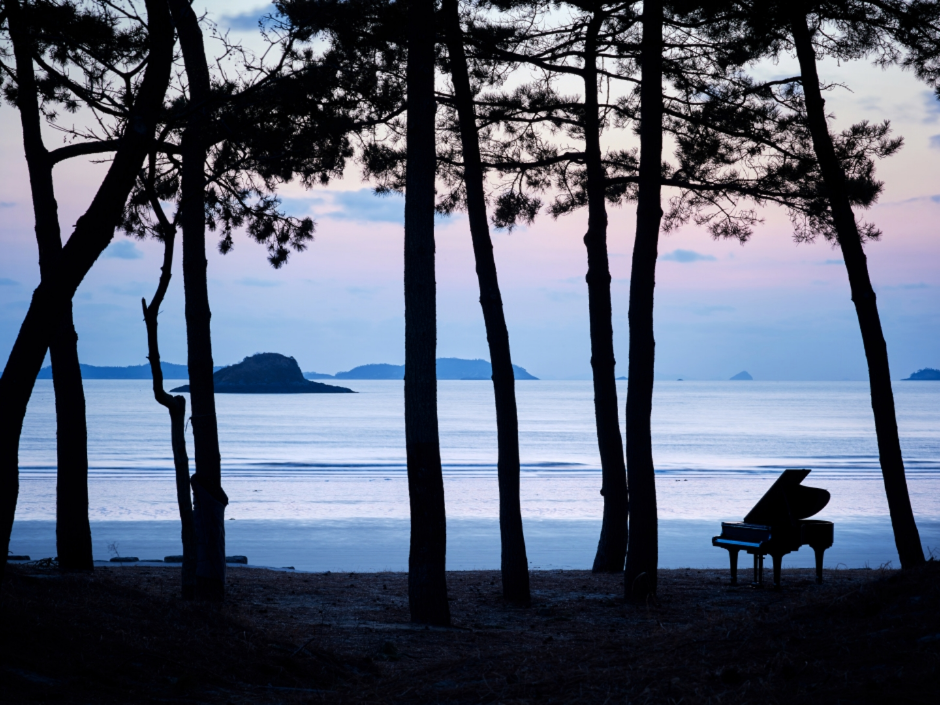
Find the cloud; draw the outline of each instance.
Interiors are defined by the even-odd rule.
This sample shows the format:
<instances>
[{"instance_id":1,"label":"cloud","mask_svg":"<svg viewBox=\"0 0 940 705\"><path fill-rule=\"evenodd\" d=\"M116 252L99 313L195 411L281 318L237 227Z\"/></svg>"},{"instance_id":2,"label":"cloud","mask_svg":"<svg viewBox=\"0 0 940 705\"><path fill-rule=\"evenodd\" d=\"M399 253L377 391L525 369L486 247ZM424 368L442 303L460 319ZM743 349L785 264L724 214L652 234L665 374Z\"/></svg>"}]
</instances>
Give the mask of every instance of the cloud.
<instances>
[{"instance_id":1,"label":"cloud","mask_svg":"<svg viewBox=\"0 0 940 705\"><path fill-rule=\"evenodd\" d=\"M286 210L296 215L308 215L317 219L322 218L347 221L392 223L404 225L404 195L396 193L378 195L370 187L353 191L324 190L304 198L282 198L282 203ZM453 216L435 214L435 224L447 223Z\"/></svg>"},{"instance_id":2,"label":"cloud","mask_svg":"<svg viewBox=\"0 0 940 705\"><path fill-rule=\"evenodd\" d=\"M934 149L940 149L940 134L934 135L929 138L929 146Z\"/></svg>"},{"instance_id":3,"label":"cloud","mask_svg":"<svg viewBox=\"0 0 940 705\"><path fill-rule=\"evenodd\" d=\"M380 286L350 286L345 289L350 294L362 298L371 298L384 289Z\"/></svg>"},{"instance_id":4,"label":"cloud","mask_svg":"<svg viewBox=\"0 0 940 705\"><path fill-rule=\"evenodd\" d=\"M906 205L928 201L936 204L940 204L940 193L928 196L920 196L894 201L886 202L878 205L883 206L889 206Z\"/></svg>"},{"instance_id":5,"label":"cloud","mask_svg":"<svg viewBox=\"0 0 940 705\"><path fill-rule=\"evenodd\" d=\"M822 262L823 265L844 265L844 260L840 259L828 259Z\"/></svg>"},{"instance_id":6,"label":"cloud","mask_svg":"<svg viewBox=\"0 0 940 705\"><path fill-rule=\"evenodd\" d=\"M267 288L280 286L282 282L273 280L248 277L243 277L235 282L244 286Z\"/></svg>"},{"instance_id":7,"label":"cloud","mask_svg":"<svg viewBox=\"0 0 940 705\"><path fill-rule=\"evenodd\" d=\"M927 111L927 115L923 121L927 123L936 122L940 116L940 101L937 97L936 94L930 91L925 91L922 93L923 99L923 104Z\"/></svg>"},{"instance_id":8,"label":"cloud","mask_svg":"<svg viewBox=\"0 0 940 705\"><path fill-rule=\"evenodd\" d=\"M10 208L15 206L16 204L17 203L13 202L0 201L0 208Z\"/></svg>"},{"instance_id":9,"label":"cloud","mask_svg":"<svg viewBox=\"0 0 940 705\"><path fill-rule=\"evenodd\" d=\"M931 288L926 283L922 282L905 284L894 285L890 285L881 287L887 290L917 290Z\"/></svg>"},{"instance_id":10,"label":"cloud","mask_svg":"<svg viewBox=\"0 0 940 705\"><path fill-rule=\"evenodd\" d=\"M271 3L260 7L254 11L250 11L235 15L223 15L219 20L219 24L228 26L230 28L237 31L252 31L257 29L265 16L271 14L275 9Z\"/></svg>"},{"instance_id":11,"label":"cloud","mask_svg":"<svg viewBox=\"0 0 940 705\"><path fill-rule=\"evenodd\" d=\"M104 257L131 260L143 258L144 256L143 252L139 250L134 242L125 239L123 240L115 240L108 246L104 252Z\"/></svg>"},{"instance_id":12,"label":"cloud","mask_svg":"<svg viewBox=\"0 0 940 705\"><path fill-rule=\"evenodd\" d=\"M716 261L715 256L701 254L694 251L681 249L676 249L675 251L662 255L659 259L666 261L673 261L681 263L690 263L700 261Z\"/></svg>"},{"instance_id":13,"label":"cloud","mask_svg":"<svg viewBox=\"0 0 940 705\"><path fill-rule=\"evenodd\" d=\"M9 278L5 277L0 277L0 286L18 286L19 282Z\"/></svg>"},{"instance_id":14,"label":"cloud","mask_svg":"<svg viewBox=\"0 0 940 705\"><path fill-rule=\"evenodd\" d=\"M329 213L324 216L342 220L354 220L370 222L391 222L400 224L404 223L404 197L395 193L384 195L376 195L372 189L367 188L354 191L338 191L332 193L332 204L342 210Z\"/></svg>"}]
</instances>

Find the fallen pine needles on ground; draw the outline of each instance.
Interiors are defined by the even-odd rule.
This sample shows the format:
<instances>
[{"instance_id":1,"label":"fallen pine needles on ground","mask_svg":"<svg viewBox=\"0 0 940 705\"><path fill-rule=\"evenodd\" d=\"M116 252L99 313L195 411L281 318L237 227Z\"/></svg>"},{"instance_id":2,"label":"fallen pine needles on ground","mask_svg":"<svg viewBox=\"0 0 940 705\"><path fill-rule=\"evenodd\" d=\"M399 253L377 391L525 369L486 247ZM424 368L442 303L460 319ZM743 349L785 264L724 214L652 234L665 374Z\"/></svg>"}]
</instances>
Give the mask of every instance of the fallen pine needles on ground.
<instances>
[{"instance_id":1,"label":"fallen pine needles on ground","mask_svg":"<svg viewBox=\"0 0 940 705\"><path fill-rule=\"evenodd\" d=\"M515 703L583 702L588 703L936 703L940 657L940 566L932 561L918 571L827 570L825 585L815 586L812 571L788 570L782 591L729 586L725 570L662 570L657 601L642 605L624 603L620 575L594 575L585 571L537 571L532 574L533 605L524 610L502 602L497 571L473 571L448 573L454 628L428 628L408 622L406 574L304 574L240 568L229 571L227 602L221 606L187 602L178 599L178 567L99 567L93 574L61 575L53 567L10 566L3 581L0 649L0 702L131 702L282 703L318 702Z\"/></svg>"}]
</instances>

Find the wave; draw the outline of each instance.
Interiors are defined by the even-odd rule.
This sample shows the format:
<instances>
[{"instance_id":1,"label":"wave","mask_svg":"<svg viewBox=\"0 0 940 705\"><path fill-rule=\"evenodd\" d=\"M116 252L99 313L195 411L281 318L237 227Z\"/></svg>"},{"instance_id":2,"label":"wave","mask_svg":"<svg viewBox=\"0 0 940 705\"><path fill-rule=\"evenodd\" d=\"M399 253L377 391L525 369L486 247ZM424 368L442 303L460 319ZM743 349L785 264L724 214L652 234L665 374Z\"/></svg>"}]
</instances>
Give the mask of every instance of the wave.
<instances>
[{"instance_id":1,"label":"wave","mask_svg":"<svg viewBox=\"0 0 940 705\"><path fill-rule=\"evenodd\" d=\"M656 469L657 476L713 477L742 476L776 476L785 469L797 467L811 469L816 476L861 477L881 477L881 469L877 459L860 457L799 459L771 463L749 464L739 461L727 464L719 462L699 464L695 466L685 463L660 463ZM354 462L347 463L311 462L250 462L223 464L223 475L243 477L280 478L341 475L350 478L360 476L398 476L407 474L406 463L384 463ZM172 462L168 459L164 464L159 461L127 465L101 465L89 467L89 477L166 479L173 476ZM534 462L521 464L521 472L527 475L595 475L601 472L600 465L584 462ZM444 474L479 475L495 475L497 471L496 463L459 462L442 464ZM918 459L906 461L906 474L910 477L940 475L940 461ZM22 465L19 471L24 480L33 477L53 477L58 469L53 465Z\"/></svg>"}]
</instances>

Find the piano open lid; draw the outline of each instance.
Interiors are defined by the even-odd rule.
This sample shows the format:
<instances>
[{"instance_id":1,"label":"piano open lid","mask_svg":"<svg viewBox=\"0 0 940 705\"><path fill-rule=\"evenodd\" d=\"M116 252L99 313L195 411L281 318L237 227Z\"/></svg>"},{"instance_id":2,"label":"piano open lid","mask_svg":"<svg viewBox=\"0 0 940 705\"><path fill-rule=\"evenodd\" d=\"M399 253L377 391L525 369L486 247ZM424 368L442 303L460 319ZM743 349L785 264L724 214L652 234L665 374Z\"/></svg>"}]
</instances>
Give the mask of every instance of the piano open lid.
<instances>
[{"instance_id":1,"label":"piano open lid","mask_svg":"<svg viewBox=\"0 0 940 705\"><path fill-rule=\"evenodd\" d=\"M830 498L830 493L824 489L802 486L801 483L811 471L807 469L786 469L743 520L747 523L760 524L773 526L782 523L787 523L813 516L826 506Z\"/></svg>"}]
</instances>

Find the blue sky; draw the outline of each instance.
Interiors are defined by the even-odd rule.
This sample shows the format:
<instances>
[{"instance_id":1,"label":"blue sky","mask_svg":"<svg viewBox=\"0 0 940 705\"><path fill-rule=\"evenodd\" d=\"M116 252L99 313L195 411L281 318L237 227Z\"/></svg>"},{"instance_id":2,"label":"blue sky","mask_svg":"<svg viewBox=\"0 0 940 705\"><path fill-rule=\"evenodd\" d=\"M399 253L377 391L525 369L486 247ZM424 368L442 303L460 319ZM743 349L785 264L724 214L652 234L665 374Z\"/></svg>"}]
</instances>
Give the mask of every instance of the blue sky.
<instances>
[{"instance_id":1,"label":"blue sky","mask_svg":"<svg viewBox=\"0 0 940 705\"><path fill-rule=\"evenodd\" d=\"M795 245L785 214L769 209L750 244L715 242L701 229L690 225L661 238L656 295L657 375L663 379L725 379L744 369L758 379L866 379L865 359L840 253L827 244ZM225 256L209 251L209 271L215 358L218 364L233 363L254 352L273 351L295 356L303 369L330 373L368 363L403 363L402 200L399 196L376 197L352 165L348 178L308 192L292 184L283 190L284 205L293 213L313 216L318 224L314 242L279 271L269 268L263 247L237 236L234 251ZM886 186L881 203L863 216L886 232L882 241L867 246L895 379L926 366L940 367L940 103L908 73L876 70L862 64L822 65L823 80L845 82L853 91L837 90L826 101L841 127L861 119L890 119L907 143L899 154L878 167ZM515 362L541 378L590 378L590 355L584 245L585 213L576 213L556 221L542 214L531 227L492 233ZM154 293L162 255L160 245L118 236L79 289L74 307L82 361L96 365L128 365L144 363L146 343L139 298ZM16 115L8 105L0 107L0 186L4 191L0 211L0 359L6 359L39 276L26 171ZM466 218L459 214L437 222L438 354L446 357L489 358ZM611 210L609 237L616 353L625 375L628 342L627 315L634 209L629 206ZM56 166L55 179L64 234L88 205L107 165L75 161ZM163 358L174 363L186 361L179 247L173 280L160 317ZM238 36L250 37L266 4L234 1L195 4ZM47 132L50 146L60 138Z\"/></svg>"}]
</instances>

